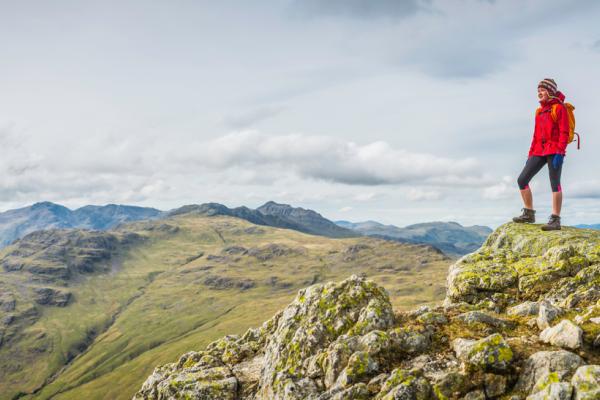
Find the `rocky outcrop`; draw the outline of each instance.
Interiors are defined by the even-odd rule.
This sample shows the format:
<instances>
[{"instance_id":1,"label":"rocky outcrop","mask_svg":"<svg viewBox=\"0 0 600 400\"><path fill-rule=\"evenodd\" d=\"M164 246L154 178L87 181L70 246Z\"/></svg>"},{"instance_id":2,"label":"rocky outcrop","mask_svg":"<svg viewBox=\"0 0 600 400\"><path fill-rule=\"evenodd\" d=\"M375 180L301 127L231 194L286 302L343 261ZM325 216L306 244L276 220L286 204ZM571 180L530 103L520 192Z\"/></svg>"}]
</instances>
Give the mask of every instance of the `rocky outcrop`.
<instances>
[{"instance_id":1,"label":"rocky outcrop","mask_svg":"<svg viewBox=\"0 0 600 400\"><path fill-rule=\"evenodd\" d=\"M539 234L539 227L535 226L510 223L502 226L493 233L479 250L462 258L450 268L448 279L448 301L475 304L481 301L491 300L503 307L518 302L548 299L557 304L563 302L590 302L600 298L600 294L588 293L589 290L597 289L600 281L600 233L596 231L570 228L544 235Z\"/></svg>"},{"instance_id":2,"label":"rocky outcrop","mask_svg":"<svg viewBox=\"0 0 600 400\"><path fill-rule=\"evenodd\" d=\"M14 310L16 306L16 300L12 294L8 293L4 293L0 294L0 311L10 312Z\"/></svg>"},{"instance_id":3,"label":"rocky outcrop","mask_svg":"<svg viewBox=\"0 0 600 400\"><path fill-rule=\"evenodd\" d=\"M24 273L29 276L28 280L32 282L62 284L79 274L84 274L96 272L105 272L109 269L108 262L117 249L140 242L142 237L134 233L107 232L76 230L50 230L34 232L15 242L5 256L0 259L0 264L6 272L15 272Z\"/></svg>"},{"instance_id":4,"label":"rocky outcrop","mask_svg":"<svg viewBox=\"0 0 600 400\"><path fill-rule=\"evenodd\" d=\"M67 291L50 288L33 288L34 295L33 299L37 304L44 305L52 306L65 307L69 303L72 298L72 294Z\"/></svg>"},{"instance_id":5,"label":"rocky outcrop","mask_svg":"<svg viewBox=\"0 0 600 400\"><path fill-rule=\"evenodd\" d=\"M300 291L292 303L259 328L250 329L241 336L231 335L212 343L203 351L186 353L177 362L157 367L133 399L157 399L320 400L363 399L391 400L546 399L597 399L599 390L600 350L593 345L600 330L595 322L600 316L600 300L595 293L600 262L600 234L568 228L563 232L542 233L536 228L508 224L498 229L479 251L460 260L450 268L448 295L443 307L423 307L414 311L394 313L385 290L369 280L355 275L339 283L316 284Z\"/></svg>"},{"instance_id":6,"label":"rocky outcrop","mask_svg":"<svg viewBox=\"0 0 600 400\"><path fill-rule=\"evenodd\" d=\"M205 352L185 354L179 362L157 369L135 398L170 398L175 392L197 398L238 398L238 392L264 399L304 399L322 393L337 394L347 390L360 393L361 387L354 387L377 374L397 352L417 352L425 347L427 339L415 331L389 331L394 325L395 317L386 291L371 282L355 276L339 284L314 285L299 292L294 302L258 329L250 329L241 337L229 336L209 345ZM215 385L219 385L220 397L212 397ZM173 382L184 382L179 387L173 388Z\"/></svg>"}]
</instances>

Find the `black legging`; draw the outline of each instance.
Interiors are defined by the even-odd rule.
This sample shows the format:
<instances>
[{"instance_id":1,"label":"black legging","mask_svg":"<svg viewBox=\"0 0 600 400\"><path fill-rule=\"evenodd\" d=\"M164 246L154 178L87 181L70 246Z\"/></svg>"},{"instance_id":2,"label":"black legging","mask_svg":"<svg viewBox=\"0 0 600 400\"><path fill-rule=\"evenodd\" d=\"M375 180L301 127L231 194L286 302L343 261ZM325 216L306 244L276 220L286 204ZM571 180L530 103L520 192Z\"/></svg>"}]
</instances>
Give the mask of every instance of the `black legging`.
<instances>
[{"instance_id":1,"label":"black legging","mask_svg":"<svg viewBox=\"0 0 600 400\"><path fill-rule=\"evenodd\" d=\"M552 164L552 162L554 155L549 155L547 156L533 156L528 159L525 166L518 179L518 185L521 190L528 188L529 183L534 176L542 169L545 164L548 164L550 181L553 193L562 191L560 181L562 168L562 164L555 168Z\"/></svg>"}]
</instances>

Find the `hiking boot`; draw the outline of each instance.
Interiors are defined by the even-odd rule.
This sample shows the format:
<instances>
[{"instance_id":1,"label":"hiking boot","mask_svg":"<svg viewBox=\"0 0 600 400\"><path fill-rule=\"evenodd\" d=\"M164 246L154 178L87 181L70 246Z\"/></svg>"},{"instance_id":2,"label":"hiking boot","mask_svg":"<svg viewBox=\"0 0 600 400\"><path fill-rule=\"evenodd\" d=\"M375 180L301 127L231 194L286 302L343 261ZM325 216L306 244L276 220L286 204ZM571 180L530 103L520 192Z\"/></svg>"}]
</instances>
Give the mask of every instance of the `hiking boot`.
<instances>
[{"instance_id":1,"label":"hiking boot","mask_svg":"<svg viewBox=\"0 0 600 400\"><path fill-rule=\"evenodd\" d=\"M560 216L553 214L550 217L549 222L541 227L542 230L545 231L561 230Z\"/></svg>"},{"instance_id":2,"label":"hiking boot","mask_svg":"<svg viewBox=\"0 0 600 400\"><path fill-rule=\"evenodd\" d=\"M516 217L513 218L513 221L517 223L535 223L535 210L526 208L522 208L522 213L520 216Z\"/></svg>"}]
</instances>

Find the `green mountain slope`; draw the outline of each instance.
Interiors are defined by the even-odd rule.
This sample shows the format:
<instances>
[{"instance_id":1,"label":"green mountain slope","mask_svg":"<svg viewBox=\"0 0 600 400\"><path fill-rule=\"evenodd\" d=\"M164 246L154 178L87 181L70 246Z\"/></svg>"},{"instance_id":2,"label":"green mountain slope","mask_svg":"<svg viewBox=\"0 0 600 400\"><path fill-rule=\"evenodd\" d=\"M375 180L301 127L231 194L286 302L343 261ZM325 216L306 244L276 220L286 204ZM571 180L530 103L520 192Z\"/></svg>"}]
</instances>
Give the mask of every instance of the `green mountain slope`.
<instances>
[{"instance_id":1,"label":"green mountain slope","mask_svg":"<svg viewBox=\"0 0 600 400\"><path fill-rule=\"evenodd\" d=\"M288 230L255 225L240 219L223 216L212 217L184 214L164 220L133 223L108 232L58 231L25 238L0 252L3 265L22 265L21 269L4 267L0 277L4 304L16 303L13 310L0 312L0 321L12 315L13 322L6 326L0 325L5 338L0 349L0 398L63 399L129 399L156 365L176 360L182 352L203 346L226 333L240 333L266 319L290 301L299 289L316 282L345 278L352 274L363 274L388 287L394 306L400 309L441 300L444 295L444 280L450 260L431 247L398 243L370 238L331 239ZM52 301L34 301L40 288L53 290ZM52 271L40 279L39 269ZM58 301L68 292L69 301Z\"/></svg>"}]
</instances>

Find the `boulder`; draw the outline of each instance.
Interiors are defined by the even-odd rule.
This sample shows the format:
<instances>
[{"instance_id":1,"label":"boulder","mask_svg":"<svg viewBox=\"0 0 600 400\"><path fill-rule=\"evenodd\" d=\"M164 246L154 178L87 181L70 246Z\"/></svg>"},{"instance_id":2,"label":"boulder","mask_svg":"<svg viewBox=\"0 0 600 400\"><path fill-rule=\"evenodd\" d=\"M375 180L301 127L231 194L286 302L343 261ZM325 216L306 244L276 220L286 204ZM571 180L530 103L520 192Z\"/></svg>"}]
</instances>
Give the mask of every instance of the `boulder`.
<instances>
[{"instance_id":1,"label":"boulder","mask_svg":"<svg viewBox=\"0 0 600 400\"><path fill-rule=\"evenodd\" d=\"M445 324L448 322L448 318L442 313L436 312L426 312L416 317L417 321L423 324L428 325Z\"/></svg>"},{"instance_id":2,"label":"boulder","mask_svg":"<svg viewBox=\"0 0 600 400\"><path fill-rule=\"evenodd\" d=\"M143 385L140 391L135 395L133 399L154 399L189 398L206 400L213 399L233 400L237 399L238 382L229 368L216 358L209 355L190 354L188 353L180 359L178 370L175 364L170 364L156 369ZM196 356L200 357L196 362Z\"/></svg>"},{"instance_id":3,"label":"boulder","mask_svg":"<svg viewBox=\"0 0 600 400\"><path fill-rule=\"evenodd\" d=\"M484 377L484 384L485 392L487 396L493 398L498 397L502 395L506 392L508 386L507 377L502 375L490 374L486 374Z\"/></svg>"},{"instance_id":4,"label":"boulder","mask_svg":"<svg viewBox=\"0 0 600 400\"><path fill-rule=\"evenodd\" d=\"M570 383L562 382L557 382L549 385L543 390L536 393L528 396L525 400L571 400L573 392L573 388Z\"/></svg>"},{"instance_id":5,"label":"boulder","mask_svg":"<svg viewBox=\"0 0 600 400\"><path fill-rule=\"evenodd\" d=\"M356 383L369 380L368 378L373 376L379 371L379 365L367 352L361 351L356 352L350 357L346 366L336 381L336 386L346 388Z\"/></svg>"},{"instance_id":6,"label":"boulder","mask_svg":"<svg viewBox=\"0 0 600 400\"><path fill-rule=\"evenodd\" d=\"M295 300L283 312L272 335L268 338L264 351L264 366L260 381L259 398L276 400L287 387L293 387L297 379L305 375L303 360L316 354L342 335L361 335L373 330L386 330L392 327L395 319L388 295L384 289L371 282L357 276L352 277L338 284L334 283L312 286L299 292ZM302 389L297 389L299 397Z\"/></svg>"},{"instance_id":7,"label":"boulder","mask_svg":"<svg viewBox=\"0 0 600 400\"><path fill-rule=\"evenodd\" d=\"M540 303L538 315L536 320L538 328L542 330L548 328L555 319L562 314L562 310L554 305L548 301L543 301Z\"/></svg>"},{"instance_id":8,"label":"boulder","mask_svg":"<svg viewBox=\"0 0 600 400\"><path fill-rule=\"evenodd\" d=\"M431 386L427 380L421 376L418 371L409 371L401 369L394 369L384 383L380 391L375 397L376 400L425 400L432 399L434 395Z\"/></svg>"},{"instance_id":9,"label":"boulder","mask_svg":"<svg viewBox=\"0 0 600 400\"><path fill-rule=\"evenodd\" d=\"M543 342L569 349L577 349L581 347L583 343L583 330L568 320L563 320L553 327L549 327L540 333L540 338Z\"/></svg>"},{"instance_id":10,"label":"boulder","mask_svg":"<svg viewBox=\"0 0 600 400\"><path fill-rule=\"evenodd\" d=\"M506 310L508 315L517 316L526 316L537 315L539 312L539 303L532 301L527 301L520 304L509 308Z\"/></svg>"},{"instance_id":11,"label":"boulder","mask_svg":"<svg viewBox=\"0 0 600 400\"><path fill-rule=\"evenodd\" d=\"M476 390L468 393L461 399L464 400L486 400L486 398L485 394L483 390Z\"/></svg>"},{"instance_id":12,"label":"boulder","mask_svg":"<svg viewBox=\"0 0 600 400\"><path fill-rule=\"evenodd\" d=\"M528 358L524 364L515 389L520 392L528 393L533 389L535 384L543 377L552 373L556 373L556 381L562 381L572 376L579 366L583 365L583 360L578 355L564 350L558 351L543 351L535 353Z\"/></svg>"},{"instance_id":13,"label":"boulder","mask_svg":"<svg viewBox=\"0 0 600 400\"><path fill-rule=\"evenodd\" d=\"M491 326L497 328L504 328L513 324L509 322L495 317L483 312L479 311L471 311L459 315L455 318L467 324L472 324L479 323Z\"/></svg>"},{"instance_id":14,"label":"boulder","mask_svg":"<svg viewBox=\"0 0 600 400\"><path fill-rule=\"evenodd\" d=\"M433 386L434 393L440 398L452 398L456 393L464 394L472 388L472 381L469 375L463 372L455 370L440 371L429 378Z\"/></svg>"},{"instance_id":15,"label":"boulder","mask_svg":"<svg viewBox=\"0 0 600 400\"><path fill-rule=\"evenodd\" d=\"M500 334L494 334L480 340L455 339L452 344L457 357L465 364L472 369L488 371L501 371L507 369L513 359L513 351Z\"/></svg>"},{"instance_id":16,"label":"boulder","mask_svg":"<svg viewBox=\"0 0 600 400\"><path fill-rule=\"evenodd\" d=\"M574 400L594 400L600 399L600 365L587 365L579 367L571 379L571 383L574 388L575 392Z\"/></svg>"}]
</instances>

